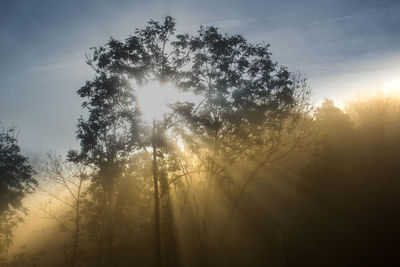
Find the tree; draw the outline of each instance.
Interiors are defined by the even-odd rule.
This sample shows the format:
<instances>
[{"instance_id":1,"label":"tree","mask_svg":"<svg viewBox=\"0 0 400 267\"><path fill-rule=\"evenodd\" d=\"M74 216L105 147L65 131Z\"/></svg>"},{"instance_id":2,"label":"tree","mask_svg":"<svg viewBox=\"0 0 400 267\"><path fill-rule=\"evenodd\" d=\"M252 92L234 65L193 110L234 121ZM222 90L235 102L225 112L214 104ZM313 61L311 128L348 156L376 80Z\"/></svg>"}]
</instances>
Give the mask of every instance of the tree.
<instances>
[{"instance_id":1,"label":"tree","mask_svg":"<svg viewBox=\"0 0 400 267\"><path fill-rule=\"evenodd\" d=\"M93 195L99 197L95 199L102 208L98 210L101 213L99 225L100 229L99 246L97 254L99 263L103 261L103 255L109 255L107 260L111 260L114 227L113 229L113 213L115 212L114 191L114 187L118 179L123 175L128 159L141 144L140 136L141 132L138 115L135 104L135 99L132 93L128 81L122 77L108 72L99 68L93 81L88 81L78 92L80 96L89 99L83 103L83 107L89 110L89 115L87 119L81 118L78 124L78 133L77 135L81 142L81 152L70 151L69 156L69 160L87 165L95 170L95 174L92 178L92 190L99 193Z\"/></svg>"},{"instance_id":2,"label":"tree","mask_svg":"<svg viewBox=\"0 0 400 267\"><path fill-rule=\"evenodd\" d=\"M222 157L231 162L242 156L253 160L257 158L268 159L260 161L263 166L271 157L270 152L275 153L281 145L280 140L283 135L275 134L285 128L289 133L298 126L297 122L304 118L311 110L307 100L310 93L304 80L289 72L286 68L278 66L271 58L271 54L268 50L269 45L263 44L253 45L239 35L232 36L220 34L215 26L199 29L198 36L178 35L178 41L174 43L175 47L175 54L186 55L180 60L190 64L187 70L178 71L176 84L184 91L191 91L201 96L202 100L199 104L189 102L176 104L174 111L185 121L181 125L190 131L192 138L191 143L207 143L212 149L213 154L222 153ZM220 169L214 159L211 167L213 175L218 175Z\"/></svg>"},{"instance_id":3,"label":"tree","mask_svg":"<svg viewBox=\"0 0 400 267\"><path fill-rule=\"evenodd\" d=\"M79 250L82 237L82 222L83 218L82 211L85 200L85 194L87 187L87 182L90 176L89 173L85 165L69 162L65 162L61 157L54 154L48 154L46 163L44 165L41 171L41 182L44 187L40 189L67 208L66 217L72 217L71 220L64 220L64 218L59 219L58 215L51 210L45 210L48 215L57 222L62 230L71 234L72 238L71 244L67 250L70 266L76 266L79 262Z\"/></svg>"},{"instance_id":4,"label":"tree","mask_svg":"<svg viewBox=\"0 0 400 267\"><path fill-rule=\"evenodd\" d=\"M309 92L304 79L299 78L273 61L266 44L252 45L240 35L223 35L214 27L200 28L198 35L175 34L175 20L169 16L161 23L151 20L146 28L136 30L135 34L122 41L112 39L104 46L93 49L93 53L88 56L88 64L96 71L96 76L78 91L79 96L89 99L83 102L83 107L89 111L88 119L80 119L78 126L78 137L81 141L81 152L70 152L70 160L89 164L99 172L93 177L92 183L101 187L104 196L100 206L104 207L104 218L100 224L107 228L108 242L107 253L112 253L113 217L112 207L113 196L119 195L114 186L119 179L126 177L130 158L152 147L154 168L154 188L156 228L155 256L157 265L162 265L160 241L158 199L161 195L168 203L168 186L179 177L187 177L188 173L208 173L202 176L206 181L204 212L204 223L200 238L208 238L210 201L214 190L220 190L231 203L231 211L235 210L241 196L247 187L267 164L283 157L300 146L308 133L304 130L310 122L308 101ZM134 89L152 81L171 82L183 91L191 91L203 99L199 102L175 103L173 111L160 125L160 131L166 136L172 134L171 128L180 134L174 136L185 145L193 158L197 158L199 163L190 171L185 170L183 176L176 173L186 168L174 168L175 153L162 142L156 145L152 134L140 119L140 113L136 105ZM236 170L230 167L237 163L237 168L248 165L239 178L233 174ZM202 255L201 259L209 261L208 255ZM159 161L160 167L154 164Z\"/></svg>"},{"instance_id":5,"label":"tree","mask_svg":"<svg viewBox=\"0 0 400 267\"><path fill-rule=\"evenodd\" d=\"M19 222L23 220L22 215L27 213L27 210L23 207L22 202L23 198L34 190L37 185L37 182L34 177L35 172L28 162L28 158L22 155L19 147L17 143L17 133L15 128L9 128L7 129L1 129L0 134L0 252L4 251L11 244L13 231Z\"/></svg>"},{"instance_id":6,"label":"tree","mask_svg":"<svg viewBox=\"0 0 400 267\"><path fill-rule=\"evenodd\" d=\"M149 21L149 26L142 30L137 30L134 35L126 39L125 43L112 39L103 47L95 48L93 54L88 59L88 63L96 72L96 77L92 82L88 82L78 92L81 97L89 98L89 101L84 101L83 106L89 110L89 116L88 120L80 119L78 126L78 137L81 141L81 153L71 151L69 158L73 161L92 165L98 170L98 174L92 181L99 184L104 192L104 199L102 205L106 211L110 209L104 220L104 227L108 228L108 241L107 253L112 253L112 225L111 204L114 192L114 186L119 177L123 176L129 159L133 154L151 143L150 135L142 136L146 131L141 123L130 81L136 86L140 86L149 81L156 80L165 81L172 72L165 55L165 51L169 36L173 33L175 24L171 17L166 17L164 24L153 21ZM156 249L157 253L156 260L161 266L161 258L160 249ZM154 186L157 190L159 181L155 177ZM101 243L98 254L100 259L103 245ZM156 231L156 239L160 240L158 231ZM156 218L160 217L156 208ZM156 223L157 230L160 223Z\"/></svg>"},{"instance_id":7,"label":"tree","mask_svg":"<svg viewBox=\"0 0 400 267\"><path fill-rule=\"evenodd\" d=\"M396 207L399 200L399 167L397 163L400 150L400 125L399 121L400 107L400 96L379 93L351 101L344 111L334 105L333 101L327 100L318 108L315 116L316 138L310 159L300 173L298 183L299 196L303 196L303 200L299 197L297 207L301 214L297 218L296 233L304 238L296 246L302 250L295 250L294 261L301 265L313 266L326 265L328 258L330 266L351 265L392 265L397 262L396 243L400 235L398 228L400 219Z\"/></svg>"},{"instance_id":8,"label":"tree","mask_svg":"<svg viewBox=\"0 0 400 267\"><path fill-rule=\"evenodd\" d=\"M182 66L176 74L176 85L184 91L190 91L201 97L199 103L192 102L178 103L174 106L174 111L181 122L177 128L186 145L200 162L198 168L207 170L205 177L204 223L201 227L199 241L220 235L208 233L211 225L215 226L216 222L210 222L211 218L220 218L222 214L211 214L217 210L216 199L226 198L230 206L227 220L229 224L233 212L237 209L240 200L249 184L255 179L266 165L283 158L289 153L305 144L310 133L308 129L312 122L310 114L311 108L308 102L310 93L304 80L272 61L267 44L250 44L243 36L222 34L214 27L201 27L197 36L178 35L174 47ZM200 252L199 258L206 261L210 257L206 252ZM223 223L218 233L225 233L229 226ZM202 249L211 251L210 244L201 244ZM218 240L216 247L222 244Z\"/></svg>"}]
</instances>

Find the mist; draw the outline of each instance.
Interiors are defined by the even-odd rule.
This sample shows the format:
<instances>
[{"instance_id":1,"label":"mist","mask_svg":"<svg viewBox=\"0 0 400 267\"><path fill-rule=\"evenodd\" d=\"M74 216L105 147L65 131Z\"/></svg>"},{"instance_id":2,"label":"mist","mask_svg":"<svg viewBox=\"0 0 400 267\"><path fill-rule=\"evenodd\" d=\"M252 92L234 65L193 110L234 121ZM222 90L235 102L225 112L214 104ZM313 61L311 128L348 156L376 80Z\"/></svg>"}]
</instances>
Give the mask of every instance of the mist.
<instances>
[{"instance_id":1,"label":"mist","mask_svg":"<svg viewBox=\"0 0 400 267\"><path fill-rule=\"evenodd\" d=\"M317 105L312 103L313 91L303 74L281 65L273 59L267 44L250 42L242 36L222 33L216 26L201 26L196 33L177 33L175 18L167 16L161 21L152 20L122 40L111 38L104 45L92 48L86 52L86 62L93 75L76 90L82 106L71 113L78 113L75 135L79 143L78 148L72 146L67 154L44 153L28 158L18 146L18 128L2 125L0 138L0 266L298 266L388 266L397 262L400 217L397 206L400 200L399 164L400 148L400 87L391 92L383 90L361 95L337 106L334 99L326 99Z\"/></svg>"}]
</instances>

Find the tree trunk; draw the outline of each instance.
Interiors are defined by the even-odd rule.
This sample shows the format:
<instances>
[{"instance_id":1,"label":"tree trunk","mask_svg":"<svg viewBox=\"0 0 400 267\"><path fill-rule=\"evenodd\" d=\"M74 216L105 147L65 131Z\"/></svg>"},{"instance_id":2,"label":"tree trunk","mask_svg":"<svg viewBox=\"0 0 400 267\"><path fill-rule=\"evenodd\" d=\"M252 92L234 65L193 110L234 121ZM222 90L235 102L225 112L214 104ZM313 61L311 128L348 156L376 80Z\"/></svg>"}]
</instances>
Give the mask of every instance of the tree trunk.
<instances>
[{"instance_id":1,"label":"tree trunk","mask_svg":"<svg viewBox=\"0 0 400 267\"><path fill-rule=\"evenodd\" d=\"M153 176L154 188L155 210L155 242L156 262L156 266L160 267L162 266L161 249L160 223L159 192L158 188L157 167L157 162L155 132L155 120L153 120L152 138L153 160Z\"/></svg>"},{"instance_id":2,"label":"tree trunk","mask_svg":"<svg viewBox=\"0 0 400 267\"><path fill-rule=\"evenodd\" d=\"M80 200L82 184L82 180L80 179L78 187L77 197L76 201L75 220L75 228L74 235L72 252L71 259L71 266L75 266L77 262L77 256L79 239L80 225Z\"/></svg>"}]
</instances>

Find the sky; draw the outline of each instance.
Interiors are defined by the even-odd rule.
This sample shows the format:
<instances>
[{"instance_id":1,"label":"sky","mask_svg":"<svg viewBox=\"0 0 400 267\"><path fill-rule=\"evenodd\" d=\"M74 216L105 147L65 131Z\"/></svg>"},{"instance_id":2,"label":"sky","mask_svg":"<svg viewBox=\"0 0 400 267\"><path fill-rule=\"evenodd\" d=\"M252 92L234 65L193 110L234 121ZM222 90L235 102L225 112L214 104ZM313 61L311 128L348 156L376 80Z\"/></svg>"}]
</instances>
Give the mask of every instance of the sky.
<instances>
[{"instance_id":1,"label":"sky","mask_svg":"<svg viewBox=\"0 0 400 267\"><path fill-rule=\"evenodd\" d=\"M93 73L85 62L85 53L91 47L102 45L112 36L123 40L151 19L160 20L168 14L176 19L178 32L195 32L200 25L213 25L230 34L241 34L251 42L270 43L273 60L306 77L313 94L313 101L317 104L327 97L342 105L359 94L379 88L390 90L400 88L400 1L396 0L271 0L248 0L244 1L226 0L152 0L143 1L127 0L76 0L2 0L0 11L0 120L2 127L16 126L19 130L18 141L24 153L31 154L49 151L64 154L71 148L79 148L75 135L77 119L85 112L80 108L81 100L75 93L85 82L93 77Z\"/></svg>"}]
</instances>

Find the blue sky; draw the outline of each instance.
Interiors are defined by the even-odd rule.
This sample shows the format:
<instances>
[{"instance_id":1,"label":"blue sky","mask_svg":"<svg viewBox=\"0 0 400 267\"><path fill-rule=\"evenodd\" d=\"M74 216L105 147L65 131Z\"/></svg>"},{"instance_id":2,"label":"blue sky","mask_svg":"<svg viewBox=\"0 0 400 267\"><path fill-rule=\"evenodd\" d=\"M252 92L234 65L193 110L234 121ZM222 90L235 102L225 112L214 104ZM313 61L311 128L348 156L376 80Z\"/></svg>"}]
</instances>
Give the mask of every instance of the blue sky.
<instances>
[{"instance_id":1,"label":"blue sky","mask_svg":"<svg viewBox=\"0 0 400 267\"><path fill-rule=\"evenodd\" d=\"M273 59L295 71L299 71L307 77L317 103L328 97L341 104L358 93L377 87L400 87L400 1L370 0L322 0L226 1L211 0L193 1L186 0L128 1L83 0L79 1L33 0L2 0L0 12L0 120L3 127L14 125L20 129L19 142L26 153L43 152L50 149L63 154L70 148L78 147L75 135L77 118L83 113L75 91L94 75L85 64L85 52L91 47L104 44L111 36L122 39L151 19L162 19L166 14L176 18L178 31L191 32L197 30L199 25L217 25L223 32L243 34L249 41L270 43Z\"/></svg>"}]
</instances>

